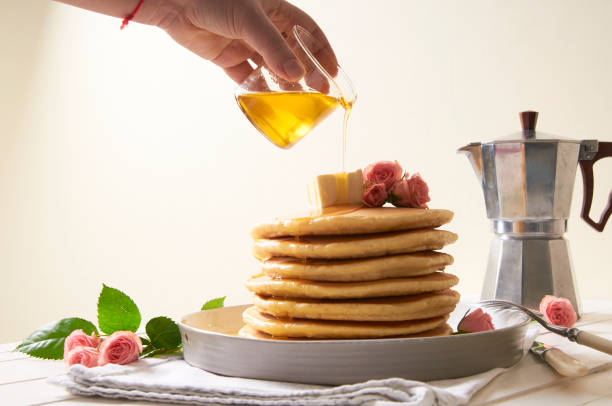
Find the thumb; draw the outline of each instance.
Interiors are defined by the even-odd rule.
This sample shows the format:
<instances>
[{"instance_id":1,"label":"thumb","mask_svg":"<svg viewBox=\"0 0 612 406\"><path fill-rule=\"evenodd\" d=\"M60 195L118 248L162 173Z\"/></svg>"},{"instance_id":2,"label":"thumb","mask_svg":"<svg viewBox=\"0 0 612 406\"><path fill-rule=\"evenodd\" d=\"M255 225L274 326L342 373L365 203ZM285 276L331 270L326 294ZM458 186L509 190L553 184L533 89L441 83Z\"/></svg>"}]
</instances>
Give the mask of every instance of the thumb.
<instances>
[{"instance_id":1,"label":"thumb","mask_svg":"<svg viewBox=\"0 0 612 406\"><path fill-rule=\"evenodd\" d=\"M249 15L243 25L242 39L258 53L262 56L267 66L277 74L288 80L294 80L303 76L305 71L295 55L291 50L281 34L264 12L259 10Z\"/></svg>"}]
</instances>

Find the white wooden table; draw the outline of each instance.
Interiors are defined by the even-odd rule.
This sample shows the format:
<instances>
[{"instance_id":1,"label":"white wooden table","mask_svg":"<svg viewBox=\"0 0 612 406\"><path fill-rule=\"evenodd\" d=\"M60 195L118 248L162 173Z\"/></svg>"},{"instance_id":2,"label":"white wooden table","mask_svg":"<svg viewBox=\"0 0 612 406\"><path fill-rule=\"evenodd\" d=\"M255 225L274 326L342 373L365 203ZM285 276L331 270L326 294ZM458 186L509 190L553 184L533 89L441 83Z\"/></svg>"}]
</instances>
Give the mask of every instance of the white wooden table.
<instances>
[{"instance_id":1,"label":"white wooden table","mask_svg":"<svg viewBox=\"0 0 612 406\"><path fill-rule=\"evenodd\" d=\"M585 362L589 367L590 373L582 378L563 378L530 353L517 365L497 378L477 394L469 404L470 406L491 405L515 406L534 405L576 406L580 405L599 406L612 406L612 357L573 343L551 333L542 333L537 340L557 347L569 354ZM47 377L63 373L65 369L63 362L38 360L11 351L15 344L0 345L0 406L38 405L68 406L87 405L112 405L149 406L170 404L110 400L99 398L88 398L71 395L62 388L51 385L46 382ZM587 301L584 305L584 313L577 326L594 333L612 339L612 301Z\"/></svg>"}]
</instances>

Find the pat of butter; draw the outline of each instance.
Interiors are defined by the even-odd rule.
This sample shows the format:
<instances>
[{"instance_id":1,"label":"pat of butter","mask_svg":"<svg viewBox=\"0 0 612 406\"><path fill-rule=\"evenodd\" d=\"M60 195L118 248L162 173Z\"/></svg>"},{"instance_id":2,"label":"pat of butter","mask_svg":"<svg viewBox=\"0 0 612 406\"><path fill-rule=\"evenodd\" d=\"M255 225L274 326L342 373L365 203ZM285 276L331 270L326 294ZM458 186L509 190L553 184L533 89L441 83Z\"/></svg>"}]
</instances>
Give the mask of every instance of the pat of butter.
<instances>
[{"instance_id":1,"label":"pat of butter","mask_svg":"<svg viewBox=\"0 0 612 406\"><path fill-rule=\"evenodd\" d=\"M308 187L308 194L311 208L317 209L340 205L356 205L361 204L363 195L363 181L362 172L360 169L353 172L345 172L333 174L326 174L317 176Z\"/></svg>"}]
</instances>

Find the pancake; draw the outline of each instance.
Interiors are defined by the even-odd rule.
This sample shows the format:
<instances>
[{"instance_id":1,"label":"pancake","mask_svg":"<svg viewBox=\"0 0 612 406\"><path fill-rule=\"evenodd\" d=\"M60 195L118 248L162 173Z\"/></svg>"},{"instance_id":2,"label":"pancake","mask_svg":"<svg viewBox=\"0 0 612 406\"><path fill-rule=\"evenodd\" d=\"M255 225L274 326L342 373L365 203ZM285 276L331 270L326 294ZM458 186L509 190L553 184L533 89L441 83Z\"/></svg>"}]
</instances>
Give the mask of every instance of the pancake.
<instances>
[{"instance_id":1,"label":"pancake","mask_svg":"<svg viewBox=\"0 0 612 406\"><path fill-rule=\"evenodd\" d=\"M407 278L398 278L360 282L321 282L293 279L274 279L262 274L257 275L251 278L246 282L246 286L249 290L258 295L288 298L330 299L353 299L411 295L448 289L458 283L458 278L454 275L443 272L437 272L429 275Z\"/></svg>"},{"instance_id":2,"label":"pancake","mask_svg":"<svg viewBox=\"0 0 612 406\"><path fill-rule=\"evenodd\" d=\"M386 298L351 300L330 300L288 299L254 296L254 304L259 310L279 318L296 318L334 320L365 321L403 321L429 318L451 313L460 299L459 293L453 290L448 289L443 291L415 295Z\"/></svg>"},{"instance_id":3,"label":"pancake","mask_svg":"<svg viewBox=\"0 0 612 406\"><path fill-rule=\"evenodd\" d=\"M288 236L331 235L365 234L428 228L436 228L451 221L453 217L453 212L448 210L434 209L424 209L385 207L370 208L359 206L353 207L331 207L307 216L287 218L277 218L272 221L261 223L253 228L251 234L254 239Z\"/></svg>"},{"instance_id":4,"label":"pancake","mask_svg":"<svg viewBox=\"0 0 612 406\"><path fill-rule=\"evenodd\" d=\"M426 331L431 330L444 324L448 318L448 315L422 320L394 322L361 322L339 321L276 318L260 311L253 306L246 309L243 314L243 319L245 323L254 329L273 336L288 337L320 338L324 339L331 338L343 339L358 338L370 338L395 336L420 333Z\"/></svg>"},{"instance_id":5,"label":"pancake","mask_svg":"<svg viewBox=\"0 0 612 406\"><path fill-rule=\"evenodd\" d=\"M438 270L442 270L453 263L453 257L447 254L429 251L409 254L401 254L383 257L345 260L309 260L286 257L276 257L265 260L262 265L262 269L265 274L272 278L303 279L317 281L347 282L377 280L391 278L419 276L433 273Z\"/></svg>"},{"instance_id":6,"label":"pancake","mask_svg":"<svg viewBox=\"0 0 612 406\"><path fill-rule=\"evenodd\" d=\"M246 324L239 330L238 335L241 337L258 339L277 340L283 340L294 341L303 340L303 338L276 337L256 330ZM447 336L452 333L452 328L446 323L431 330L425 331L421 333L392 337L395 338L421 338L430 337Z\"/></svg>"},{"instance_id":7,"label":"pancake","mask_svg":"<svg viewBox=\"0 0 612 406\"><path fill-rule=\"evenodd\" d=\"M424 229L420 230L395 232L378 234L345 236L312 236L296 238L290 237L282 237L274 239L260 239L255 241L254 250L254 255L260 259L282 256L298 258L334 259L351 258L364 258L441 249L446 245L457 241L457 235L449 231Z\"/></svg>"}]
</instances>

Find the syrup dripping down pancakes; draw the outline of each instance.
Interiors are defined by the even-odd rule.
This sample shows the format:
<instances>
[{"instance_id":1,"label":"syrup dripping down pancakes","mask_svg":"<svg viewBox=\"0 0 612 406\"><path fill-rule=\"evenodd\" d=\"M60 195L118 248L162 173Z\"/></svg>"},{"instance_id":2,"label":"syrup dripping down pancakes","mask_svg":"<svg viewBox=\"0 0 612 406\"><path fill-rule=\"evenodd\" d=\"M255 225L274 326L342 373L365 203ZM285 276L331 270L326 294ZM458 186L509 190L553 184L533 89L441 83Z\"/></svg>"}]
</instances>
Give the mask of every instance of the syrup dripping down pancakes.
<instances>
[{"instance_id":1,"label":"syrup dripping down pancakes","mask_svg":"<svg viewBox=\"0 0 612 406\"><path fill-rule=\"evenodd\" d=\"M241 336L262 339L352 339L398 337L421 337L447 335L452 331L446 322L459 300L459 294L451 288L458 283L458 277L442 271L453 262L452 256L435 251L457 240L457 235L451 232L436 229L452 220L452 211L398 208L333 207L313 215L304 217L283 218L257 225L252 231L255 257L261 262L262 272L248 280L246 286L254 295L254 305L246 310L242 316L246 326L238 332Z\"/></svg>"}]
</instances>

